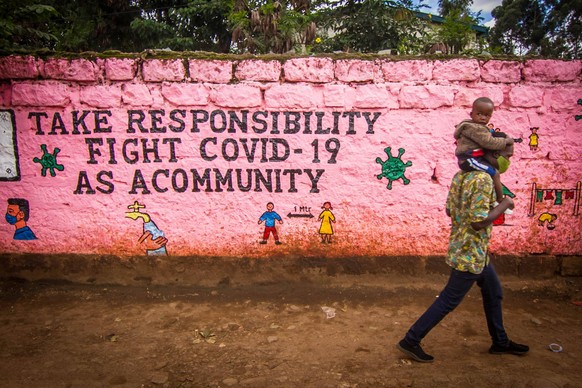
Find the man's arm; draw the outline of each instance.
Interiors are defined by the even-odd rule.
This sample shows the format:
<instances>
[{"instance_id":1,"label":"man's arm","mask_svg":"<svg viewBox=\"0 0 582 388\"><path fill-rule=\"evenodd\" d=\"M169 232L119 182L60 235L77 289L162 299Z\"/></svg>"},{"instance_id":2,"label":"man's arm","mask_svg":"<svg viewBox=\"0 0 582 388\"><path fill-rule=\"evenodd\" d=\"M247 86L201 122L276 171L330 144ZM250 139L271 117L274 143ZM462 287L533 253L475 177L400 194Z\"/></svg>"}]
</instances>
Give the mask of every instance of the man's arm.
<instances>
[{"instance_id":1,"label":"man's arm","mask_svg":"<svg viewBox=\"0 0 582 388\"><path fill-rule=\"evenodd\" d=\"M471 223L471 227L475 230L480 230L492 224L494 220L495 220L508 209L514 209L514 204L513 200L509 197L505 197L495 208L491 209L487 217L483 221L475 222Z\"/></svg>"}]
</instances>

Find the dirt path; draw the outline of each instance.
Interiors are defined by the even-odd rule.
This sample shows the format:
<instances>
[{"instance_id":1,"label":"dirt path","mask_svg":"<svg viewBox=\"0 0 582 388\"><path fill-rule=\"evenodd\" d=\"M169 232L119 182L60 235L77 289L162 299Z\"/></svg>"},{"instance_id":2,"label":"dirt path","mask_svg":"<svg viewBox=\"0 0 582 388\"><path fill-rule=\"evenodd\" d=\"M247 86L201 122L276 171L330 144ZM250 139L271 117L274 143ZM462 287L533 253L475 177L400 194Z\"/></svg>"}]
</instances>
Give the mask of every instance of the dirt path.
<instances>
[{"instance_id":1,"label":"dirt path","mask_svg":"<svg viewBox=\"0 0 582 388\"><path fill-rule=\"evenodd\" d=\"M409 326L427 307L444 284L444 276L425 277L413 287L410 279L365 278L353 276L335 278L322 284L303 281L274 284L236 286L228 285L206 288L93 286L66 284L0 282L0 387L222 387L231 386L264 387L476 387L495 385L501 387L579 387L582 380L582 307L572 303L580 294L582 278L564 278L539 282L516 280L505 281L505 323L511 338L531 345L531 352L526 356L496 356L486 353L490 345L477 289L424 340L425 350L436 357L434 364L421 364L409 361L394 347ZM552 343L563 345L563 351L556 354L547 348ZM328 319L322 307L334 308L335 316Z\"/></svg>"}]
</instances>

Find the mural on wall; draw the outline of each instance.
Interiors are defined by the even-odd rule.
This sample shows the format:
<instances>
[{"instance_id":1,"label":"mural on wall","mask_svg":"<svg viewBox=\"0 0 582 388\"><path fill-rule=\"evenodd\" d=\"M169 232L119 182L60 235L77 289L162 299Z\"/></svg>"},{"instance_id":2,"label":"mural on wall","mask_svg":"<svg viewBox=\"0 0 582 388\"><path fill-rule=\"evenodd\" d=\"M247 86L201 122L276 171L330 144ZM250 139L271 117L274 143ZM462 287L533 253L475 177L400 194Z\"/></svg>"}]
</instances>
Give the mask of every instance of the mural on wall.
<instances>
[{"instance_id":1,"label":"mural on wall","mask_svg":"<svg viewBox=\"0 0 582 388\"><path fill-rule=\"evenodd\" d=\"M0 181L16 181L20 180L20 173L16 132L16 124L13 110L0 110Z\"/></svg>"},{"instance_id":2,"label":"mural on wall","mask_svg":"<svg viewBox=\"0 0 582 388\"><path fill-rule=\"evenodd\" d=\"M164 232L159 229L148 213L141 212L146 206L136 201L131 205L126 206L130 211L125 213L125 217L136 221L140 220L143 224L143 232L138 239L138 242L145 250L146 255L156 256L163 255L168 255L166 245L168 240L165 236Z\"/></svg>"},{"instance_id":3,"label":"mural on wall","mask_svg":"<svg viewBox=\"0 0 582 388\"><path fill-rule=\"evenodd\" d=\"M39 234L37 243L12 244L13 227L6 222L0 232L0 251L47 254L58 252L112 255L159 255L259 257L308 254L315 244L322 256L430 255L446 250L446 220L440 213L450 180L459 169L451 154L435 162L435 151L451 147L451 128L465 112L474 96L491 94L502 101L488 130L512 133L523 142L518 157L541 145L550 133L554 144L579 144L580 122L571 119L578 111L580 73L571 62L515 62L515 69L507 62L464 60L359 60L327 58L298 58L278 60L231 60L128 58L68 60L26 57L29 65L15 72L1 71L0 110L0 201L15 197L26 198L33 207L30 227ZM564 213L577 196L563 191L560 205L546 199L536 203L532 219L504 214L495 223L529 233L555 227L550 253L580 253L582 242L574 238L582 220ZM503 190L504 195L528 199L531 182L553 182L554 176L576 177L582 166L574 145L549 158L527 158L528 170L513 169ZM500 233L498 246L505 254L538 249L534 239L521 238L521 233ZM40 220L57 220L63 226L51 229L50 240L42 232ZM128 219L121 223L111 222L112 208ZM574 186L578 179L564 178L555 187ZM0 57L0 69L10 69L13 59ZM554 89L552 81L564 78L564 68L571 75ZM102 238L105 223L109 238ZM76 68L63 76L62 69Z\"/></svg>"},{"instance_id":4,"label":"mural on wall","mask_svg":"<svg viewBox=\"0 0 582 388\"><path fill-rule=\"evenodd\" d=\"M582 199L582 182L578 181L575 187L570 189L556 188L539 188L536 183L532 183L529 211L528 216L533 217L536 213L536 206L539 202L546 210L555 206L562 207L567 202L572 202L572 215L577 217L580 213L580 206ZM538 216L538 224L542 226L546 225L549 230L553 230L555 227L555 222L558 218L558 214L545 211Z\"/></svg>"},{"instance_id":5,"label":"mural on wall","mask_svg":"<svg viewBox=\"0 0 582 388\"><path fill-rule=\"evenodd\" d=\"M405 151L403 148L399 148L397 157L393 157L391 153L391 147L386 147L384 150L388 157L387 161L382 161L381 157L376 158L376 163L381 164L382 168L381 174L377 175L377 179L380 180L383 178L387 178L388 180L387 189L392 190L392 182L402 178L403 185L407 185L411 182L404 175L406 168L412 166L412 162L410 161L404 163L401 158Z\"/></svg>"},{"instance_id":6,"label":"mural on wall","mask_svg":"<svg viewBox=\"0 0 582 388\"><path fill-rule=\"evenodd\" d=\"M34 163L38 163L42 166L41 174L44 178L48 169L52 177L56 176L55 170L62 171L64 170L64 166L57 163L57 155L60 151L60 148L55 148L52 154L48 152L46 144L42 144L40 149L44 152L41 158L35 157L33 158Z\"/></svg>"},{"instance_id":7,"label":"mural on wall","mask_svg":"<svg viewBox=\"0 0 582 388\"><path fill-rule=\"evenodd\" d=\"M332 223L336 222L334 214L330 211L334 209L333 208L330 203L331 202L327 201L323 203L322 209L324 209L317 218L321 220L321 224L319 229L319 233L322 239L320 243L326 243L331 244L332 240L331 238L334 233Z\"/></svg>"},{"instance_id":8,"label":"mural on wall","mask_svg":"<svg viewBox=\"0 0 582 388\"><path fill-rule=\"evenodd\" d=\"M537 151L539 146L539 137L538 133L539 127L531 127L530 129L531 133L529 136L529 146L531 151Z\"/></svg>"},{"instance_id":9,"label":"mural on wall","mask_svg":"<svg viewBox=\"0 0 582 388\"><path fill-rule=\"evenodd\" d=\"M263 238L260 242L260 244L267 244L267 240L272 232L276 244L278 245L282 244L279 239L277 231L275 222L277 221L281 224L283 224L283 221L281 217L278 213L274 211L274 203L270 202L266 204L267 211L262 214L259 219L258 222L259 225L264 222L265 226L263 234Z\"/></svg>"},{"instance_id":10,"label":"mural on wall","mask_svg":"<svg viewBox=\"0 0 582 388\"><path fill-rule=\"evenodd\" d=\"M555 222L558 218L557 214L550 213L546 212L540 214L538 218L539 226L543 227L546 226L548 230L552 230L556 228Z\"/></svg>"},{"instance_id":11,"label":"mural on wall","mask_svg":"<svg viewBox=\"0 0 582 388\"><path fill-rule=\"evenodd\" d=\"M30 209L28 200L21 198L10 198L7 200L8 204L5 219L9 224L14 226L15 230L13 238L15 240L36 240L37 238L31 229L27 224L30 214Z\"/></svg>"}]
</instances>

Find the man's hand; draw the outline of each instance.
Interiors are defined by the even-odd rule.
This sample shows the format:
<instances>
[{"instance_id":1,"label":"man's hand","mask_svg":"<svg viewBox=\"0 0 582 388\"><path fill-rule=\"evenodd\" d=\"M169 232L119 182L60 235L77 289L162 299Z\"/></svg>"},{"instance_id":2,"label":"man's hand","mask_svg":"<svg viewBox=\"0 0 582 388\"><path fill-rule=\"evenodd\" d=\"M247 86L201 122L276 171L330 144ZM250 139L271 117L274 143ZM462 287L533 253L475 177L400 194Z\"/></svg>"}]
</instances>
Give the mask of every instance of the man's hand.
<instances>
[{"instance_id":1,"label":"man's hand","mask_svg":"<svg viewBox=\"0 0 582 388\"><path fill-rule=\"evenodd\" d=\"M514 201L509 197L504 197L502 201L495 207L491 209L487 217L483 220L479 222L475 222L471 223L471 227L475 230L480 230L492 224L494 220L495 220L508 209L514 209Z\"/></svg>"}]
</instances>

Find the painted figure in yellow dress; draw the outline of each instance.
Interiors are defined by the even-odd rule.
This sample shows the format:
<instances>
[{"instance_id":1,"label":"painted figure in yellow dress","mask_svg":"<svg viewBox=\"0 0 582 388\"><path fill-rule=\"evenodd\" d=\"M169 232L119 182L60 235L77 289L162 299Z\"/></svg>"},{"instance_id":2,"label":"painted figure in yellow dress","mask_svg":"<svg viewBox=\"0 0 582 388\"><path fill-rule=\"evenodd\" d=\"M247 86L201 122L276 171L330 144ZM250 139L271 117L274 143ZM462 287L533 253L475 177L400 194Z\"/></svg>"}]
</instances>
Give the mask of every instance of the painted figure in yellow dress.
<instances>
[{"instance_id":1,"label":"painted figure in yellow dress","mask_svg":"<svg viewBox=\"0 0 582 388\"><path fill-rule=\"evenodd\" d=\"M331 237L333 233L332 223L335 223L335 217L331 211L333 209L330 202L325 202L322 207L324 209L319 216L319 219L321 219L321 225L319 231L320 236L321 235L322 239L321 243L331 243Z\"/></svg>"}]
</instances>

